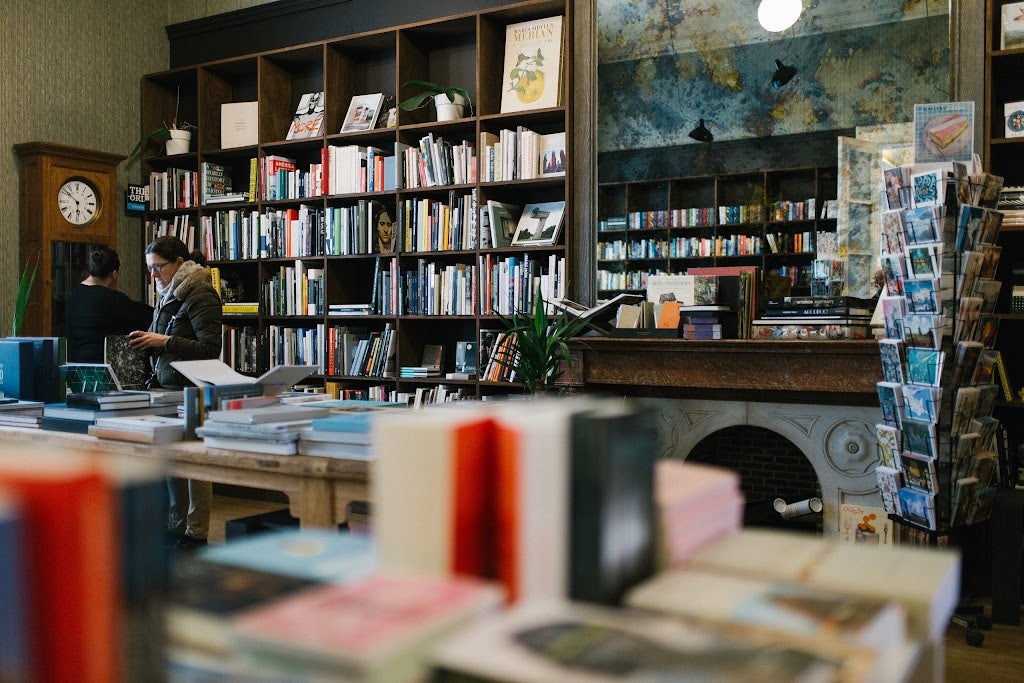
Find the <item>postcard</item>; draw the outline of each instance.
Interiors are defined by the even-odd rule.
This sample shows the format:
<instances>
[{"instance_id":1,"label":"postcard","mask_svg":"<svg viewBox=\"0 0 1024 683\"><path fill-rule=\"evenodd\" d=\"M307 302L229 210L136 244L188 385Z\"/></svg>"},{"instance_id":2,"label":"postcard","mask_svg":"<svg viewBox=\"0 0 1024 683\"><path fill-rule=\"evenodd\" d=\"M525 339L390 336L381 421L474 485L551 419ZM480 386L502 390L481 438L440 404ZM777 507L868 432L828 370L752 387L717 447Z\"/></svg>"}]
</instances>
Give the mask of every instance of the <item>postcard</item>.
<instances>
[{"instance_id":1,"label":"postcard","mask_svg":"<svg viewBox=\"0 0 1024 683\"><path fill-rule=\"evenodd\" d=\"M914 156L914 164L951 161L971 161L974 153L974 121L975 105L973 101L941 103L919 104L914 105L914 129L915 133Z\"/></svg>"}]
</instances>

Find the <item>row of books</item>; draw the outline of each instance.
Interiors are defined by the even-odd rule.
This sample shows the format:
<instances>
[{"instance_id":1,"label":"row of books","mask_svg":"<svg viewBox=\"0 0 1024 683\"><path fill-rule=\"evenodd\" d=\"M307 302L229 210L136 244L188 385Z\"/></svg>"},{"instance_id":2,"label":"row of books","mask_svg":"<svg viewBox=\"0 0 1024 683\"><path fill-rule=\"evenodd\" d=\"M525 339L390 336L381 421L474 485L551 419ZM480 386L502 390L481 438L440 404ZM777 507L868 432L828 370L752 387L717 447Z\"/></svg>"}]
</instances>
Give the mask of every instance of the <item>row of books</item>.
<instances>
[{"instance_id":1,"label":"row of books","mask_svg":"<svg viewBox=\"0 0 1024 683\"><path fill-rule=\"evenodd\" d=\"M179 214L171 217L147 218L144 223L145 244L149 244L158 237L169 235L177 237L187 246L190 251L195 250L198 246L198 238L199 232L196 227L195 217L191 214Z\"/></svg>"},{"instance_id":2,"label":"row of books","mask_svg":"<svg viewBox=\"0 0 1024 683\"><path fill-rule=\"evenodd\" d=\"M314 268L297 259L292 266L280 265L277 273L264 280L261 286L263 311L267 315L306 315L319 316L325 313L324 269Z\"/></svg>"},{"instance_id":3,"label":"row of books","mask_svg":"<svg viewBox=\"0 0 1024 683\"><path fill-rule=\"evenodd\" d=\"M237 260L324 255L325 249L325 213L322 208L305 205L280 209L266 209L262 211L239 209L219 210L201 217L201 241L209 258L213 260Z\"/></svg>"},{"instance_id":4,"label":"row of books","mask_svg":"<svg viewBox=\"0 0 1024 683\"><path fill-rule=\"evenodd\" d=\"M567 158L564 132L541 134L524 126L517 126L516 130L502 129L496 134L486 131L480 133L480 181L485 182L494 182L564 175L567 165Z\"/></svg>"},{"instance_id":5,"label":"row of books","mask_svg":"<svg viewBox=\"0 0 1024 683\"><path fill-rule=\"evenodd\" d=\"M471 250L477 248L477 204L473 194L452 191L446 200L426 198L415 198L402 201L398 208L403 252L456 250Z\"/></svg>"},{"instance_id":6,"label":"row of books","mask_svg":"<svg viewBox=\"0 0 1024 683\"><path fill-rule=\"evenodd\" d=\"M323 372L324 360L325 327L322 322L309 328L272 325L267 326L264 351L267 355L271 367L282 365L292 365L311 366L318 374Z\"/></svg>"}]
</instances>

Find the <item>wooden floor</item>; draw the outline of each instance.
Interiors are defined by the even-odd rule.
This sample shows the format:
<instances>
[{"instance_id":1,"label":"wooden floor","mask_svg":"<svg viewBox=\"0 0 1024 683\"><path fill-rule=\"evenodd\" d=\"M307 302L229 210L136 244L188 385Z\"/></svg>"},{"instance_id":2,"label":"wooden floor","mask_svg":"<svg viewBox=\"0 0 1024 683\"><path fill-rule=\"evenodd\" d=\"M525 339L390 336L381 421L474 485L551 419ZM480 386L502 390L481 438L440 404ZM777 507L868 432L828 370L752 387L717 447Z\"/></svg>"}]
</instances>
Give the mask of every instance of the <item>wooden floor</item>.
<instances>
[{"instance_id":1,"label":"wooden floor","mask_svg":"<svg viewBox=\"0 0 1024 683\"><path fill-rule=\"evenodd\" d=\"M969 646L966 642L964 628L952 624L946 633L946 680L952 683L983 681L994 683L1007 683L1024 680L1024 626L994 625L991 630L983 632L984 641L980 647ZM215 495L213 506L209 539L211 543L223 543L225 536L225 521L282 509L287 506L280 503L259 501Z\"/></svg>"}]
</instances>

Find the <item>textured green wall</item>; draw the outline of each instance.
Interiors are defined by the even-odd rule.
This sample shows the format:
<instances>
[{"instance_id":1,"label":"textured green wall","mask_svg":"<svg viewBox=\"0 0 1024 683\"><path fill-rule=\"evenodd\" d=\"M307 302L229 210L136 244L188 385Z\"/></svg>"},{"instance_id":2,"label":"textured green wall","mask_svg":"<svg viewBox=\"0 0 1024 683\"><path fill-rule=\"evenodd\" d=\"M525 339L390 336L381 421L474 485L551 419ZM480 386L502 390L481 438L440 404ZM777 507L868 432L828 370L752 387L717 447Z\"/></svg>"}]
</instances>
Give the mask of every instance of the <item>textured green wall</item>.
<instances>
[{"instance_id":1,"label":"textured green wall","mask_svg":"<svg viewBox=\"0 0 1024 683\"><path fill-rule=\"evenodd\" d=\"M18 278L18 166L13 144L31 141L47 141L127 155L139 137L139 87L141 75L166 69L169 60L165 25L262 4L268 0L194 0L167 2L148 0L78 0L64 3L12 0L5 3L0 29L0 173L0 291L0 331L8 329ZM136 298L141 290L141 222L121 216L119 220L119 251L125 264L121 288ZM120 189L129 181L138 182L138 164L123 164L119 174ZM119 192L118 205L124 205Z\"/></svg>"}]
</instances>

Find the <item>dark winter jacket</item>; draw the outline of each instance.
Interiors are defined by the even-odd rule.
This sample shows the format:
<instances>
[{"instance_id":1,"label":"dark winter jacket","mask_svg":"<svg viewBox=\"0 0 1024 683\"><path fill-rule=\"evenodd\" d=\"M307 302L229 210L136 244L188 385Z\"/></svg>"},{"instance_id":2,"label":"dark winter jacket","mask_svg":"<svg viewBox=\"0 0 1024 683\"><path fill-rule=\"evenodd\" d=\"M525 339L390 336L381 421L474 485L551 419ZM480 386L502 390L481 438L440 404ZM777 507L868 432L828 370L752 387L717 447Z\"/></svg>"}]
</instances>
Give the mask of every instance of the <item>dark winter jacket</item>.
<instances>
[{"instance_id":1,"label":"dark winter jacket","mask_svg":"<svg viewBox=\"0 0 1024 683\"><path fill-rule=\"evenodd\" d=\"M186 261L179 268L157 306L149 331L171 336L166 345L155 357L154 366L157 381L162 388L178 389L190 383L170 365L173 361L215 359L220 355L222 339L222 302L213 287L209 271L194 261Z\"/></svg>"}]
</instances>

